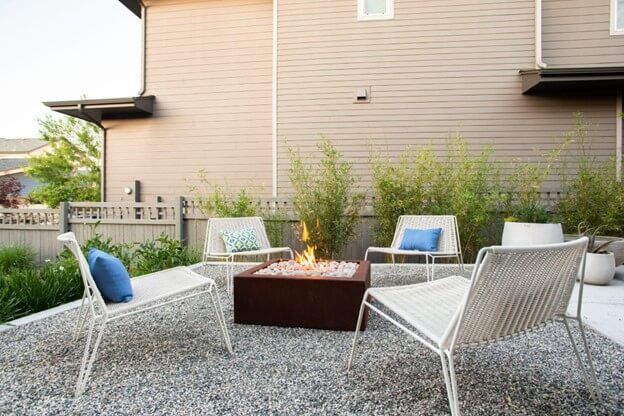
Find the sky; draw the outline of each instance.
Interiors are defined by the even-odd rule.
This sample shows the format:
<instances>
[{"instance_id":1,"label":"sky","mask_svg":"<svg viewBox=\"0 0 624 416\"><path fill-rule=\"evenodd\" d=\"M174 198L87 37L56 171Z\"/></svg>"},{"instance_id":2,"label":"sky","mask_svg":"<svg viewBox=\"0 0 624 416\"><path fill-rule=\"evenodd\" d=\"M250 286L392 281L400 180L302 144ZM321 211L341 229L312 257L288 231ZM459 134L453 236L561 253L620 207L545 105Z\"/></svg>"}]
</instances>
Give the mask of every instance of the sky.
<instances>
[{"instance_id":1,"label":"sky","mask_svg":"<svg viewBox=\"0 0 624 416\"><path fill-rule=\"evenodd\" d=\"M89 99L136 96L140 88L140 63L141 21L117 0L0 0L0 138L38 138L39 127L37 119L53 113L41 103L45 101L56 101L78 99L85 97Z\"/></svg>"}]
</instances>

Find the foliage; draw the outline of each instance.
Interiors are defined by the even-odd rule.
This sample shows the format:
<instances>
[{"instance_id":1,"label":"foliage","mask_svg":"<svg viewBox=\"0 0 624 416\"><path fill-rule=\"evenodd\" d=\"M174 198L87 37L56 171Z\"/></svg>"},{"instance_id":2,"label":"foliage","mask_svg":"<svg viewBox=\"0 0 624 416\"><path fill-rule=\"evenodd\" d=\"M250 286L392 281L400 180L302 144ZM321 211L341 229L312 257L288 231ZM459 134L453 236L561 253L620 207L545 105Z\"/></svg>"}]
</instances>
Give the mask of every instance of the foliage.
<instances>
[{"instance_id":1,"label":"foliage","mask_svg":"<svg viewBox=\"0 0 624 416\"><path fill-rule=\"evenodd\" d=\"M141 275L178 266L194 264L201 260L200 254L196 251L183 247L179 240L171 239L164 233L155 241L150 240L143 243L139 243L133 254L134 262L131 268L133 276Z\"/></svg>"},{"instance_id":2,"label":"foliage","mask_svg":"<svg viewBox=\"0 0 624 416\"><path fill-rule=\"evenodd\" d=\"M100 201L100 177L101 173L100 162L102 139L102 130L93 124L73 117L58 119L49 116L45 119L40 121L42 139L48 143L52 148L51 152L29 158L29 165L25 173L40 182L42 186L32 191L29 196L32 200L42 202L54 208L58 206L61 201Z\"/></svg>"},{"instance_id":3,"label":"foliage","mask_svg":"<svg viewBox=\"0 0 624 416\"><path fill-rule=\"evenodd\" d=\"M56 261L47 263L41 268L35 267L33 261L14 263L0 263L0 267L5 271L0 278L0 322L2 322L62 304L80 298L83 288L76 261L72 259L60 258Z\"/></svg>"},{"instance_id":4,"label":"foliage","mask_svg":"<svg viewBox=\"0 0 624 416\"><path fill-rule=\"evenodd\" d=\"M577 174L572 177L564 175L562 179L564 196L556 205L557 214L566 232L575 232L579 226L592 230L600 229L601 234L622 236L624 232L624 185L616 179L615 160L604 161L598 160L592 152L587 139L588 124L584 122L580 114L577 114L574 129L567 134L572 136L579 154L577 162Z\"/></svg>"},{"instance_id":5,"label":"foliage","mask_svg":"<svg viewBox=\"0 0 624 416\"><path fill-rule=\"evenodd\" d=\"M199 203L200 208L205 215L221 217L239 217L258 216L258 210L257 206L247 190L243 188L235 195L231 193L228 189L224 187L209 181L205 170L200 170L198 174L200 182L203 188L209 188L209 193L205 197L198 187L194 185L190 187L190 191L194 194Z\"/></svg>"},{"instance_id":6,"label":"foliage","mask_svg":"<svg viewBox=\"0 0 624 416\"><path fill-rule=\"evenodd\" d=\"M397 163L393 163L390 159L384 157L378 152L373 155L371 159L373 174L373 184L375 195L373 205L378 223L378 229L376 235L377 243L382 246L389 246L393 238L398 217L402 215L416 215L430 213L433 205L432 196L430 191L433 184L437 182L443 170L442 162L436 157L431 148L427 147L419 152L409 147L400 157Z\"/></svg>"},{"instance_id":7,"label":"foliage","mask_svg":"<svg viewBox=\"0 0 624 416\"><path fill-rule=\"evenodd\" d=\"M14 176L9 176L0 180L0 205L6 208L16 208L19 206L19 202L18 198L21 192L24 187L22 183Z\"/></svg>"},{"instance_id":8,"label":"foliage","mask_svg":"<svg viewBox=\"0 0 624 416\"><path fill-rule=\"evenodd\" d=\"M124 244L114 243L111 237L105 238L102 234L95 232L95 226L92 230L92 237L83 244L82 245L83 254L87 257L89 249L94 248L103 251L116 257L122 262L128 271L130 271L134 257L133 248L134 244ZM66 250L62 255L69 258L73 258L73 254Z\"/></svg>"},{"instance_id":9,"label":"foliage","mask_svg":"<svg viewBox=\"0 0 624 416\"><path fill-rule=\"evenodd\" d=\"M12 245L0 247L0 274L4 274L16 269L25 269L34 267L35 261L35 253L31 247L22 245Z\"/></svg>"},{"instance_id":10,"label":"foliage","mask_svg":"<svg viewBox=\"0 0 624 416\"><path fill-rule=\"evenodd\" d=\"M284 246L284 233L289 223L287 216L282 212L278 210L270 211L262 213L263 220L268 239L272 247L280 247Z\"/></svg>"},{"instance_id":11,"label":"foliage","mask_svg":"<svg viewBox=\"0 0 624 416\"><path fill-rule=\"evenodd\" d=\"M533 163L517 160L513 163L516 167L509 176L508 180L508 184L511 188L509 194L509 198L505 203L508 217L506 220L534 223L546 223L552 221L552 215L544 204L540 197L540 192L546 179L552 174L556 163L558 162L561 155L570 145L571 139L568 134L564 134L561 144L553 149L545 155L541 156L544 160ZM512 199L512 195L516 197L516 201Z\"/></svg>"},{"instance_id":12,"label":"foliage","mask_svg":"<svg viewBox=\"0 0 624 416\"><path fill-rule=\"evenodd\" d=\"M499 174L491 160L493 152L487 148L478 153L471 152L461 134L457 135L448 141L446 157L437 156L429 147L418 152L410 148L402 155L397 164L376 154L373 158L373 184L375 195L374 209L379 223L377 243L384 246L389 246L393 237L399 215L457 215L461 241L466 261L471 261L482 246L497 241L501 220L497 214L501 204L499 181Z\"/></svg>"},{"instance_id":13,"label":"foliage","mask_svg":"<svg viewBox=\"0 0 624 416\"><path fill-rule=\"evenodd\" d=\"M598 241L599 234L602 230L603 227L591 228L582 223L578 227L578 233L580 237L585 236L589 238L587 249L587 253L607 253L607 249L609 245L616 241L622 240L618 238L608 238L602 241Z\"/></svg>"},{"instance_id":14,"label":"foliage","mask_svg":"<svg viewBox=\"0 0 624 416\"><path fill-rule=\"evenodd\" d=\"M332 144L329 138L322 136L318 148L323 156L319 167L304 162L299 152L289 147L289 153L291 164L289 176L295 192L293 201L294 209L299 219L307 225L310 232L309 244L316 247L317 255L321 258L335 258L348 242L354 238L357 226L360 220L360 210L364 201L364 194L356 190L357 178L351 175L352 164L342 160L342 156Z\"/></svg>"}]
</instances>

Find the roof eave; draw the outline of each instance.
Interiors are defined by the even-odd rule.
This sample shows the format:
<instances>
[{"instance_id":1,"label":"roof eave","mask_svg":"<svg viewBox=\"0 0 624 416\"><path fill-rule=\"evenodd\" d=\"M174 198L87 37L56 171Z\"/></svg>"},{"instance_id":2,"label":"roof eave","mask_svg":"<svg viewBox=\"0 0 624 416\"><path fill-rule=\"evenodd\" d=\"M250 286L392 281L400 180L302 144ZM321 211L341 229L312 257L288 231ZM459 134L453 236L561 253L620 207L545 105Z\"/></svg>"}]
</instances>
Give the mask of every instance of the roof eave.
<instances>
[{"instance_id":1,"label":"roof eave","mask_svg":"<svg viewBox=\"0 0 624 416\"><path fill-rule=\"evenodd\" d=\"M52 110L58 112L92 122L99 125L104 120L139 118L148 117L152 115L155 98L153 95L145 96L117 98L79 100L53 101L42 102Z\"/></svg>"},{"instance_id":2,"label":"roof eave","mask_svg":"<svg viewBox=\"0 0 624 416\"><path fill-rule=\"evenodd\" d=\"M536 94L594 90L600 90L624 87L624 67L578 67L576 68L552 68L521 70L519 72L522 79L522 94Z\"/></svg>"}]
</instances>

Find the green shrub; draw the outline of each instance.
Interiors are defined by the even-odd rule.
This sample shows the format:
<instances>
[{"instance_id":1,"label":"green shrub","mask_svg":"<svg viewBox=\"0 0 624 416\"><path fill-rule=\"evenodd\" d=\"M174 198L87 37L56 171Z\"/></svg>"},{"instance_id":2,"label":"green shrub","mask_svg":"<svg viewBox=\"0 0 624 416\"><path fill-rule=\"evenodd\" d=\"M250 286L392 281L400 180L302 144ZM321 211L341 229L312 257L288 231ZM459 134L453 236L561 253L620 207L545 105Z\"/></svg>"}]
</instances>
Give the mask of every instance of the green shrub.
<instances>
[{"instance_id":1,"label":"green shrub","mask_svg":"<svg viewBox=\"0 0 624 416\"><path fill-rule=\"evenodd\" d=\"M572 141L568 134L564 133L562 142L547 154L540 156L540 160L536 162L523 162L519 160L514 161L514 169L507 180L508 192L508 198L505 202L505 209L508 220L533 223L545 223L553 221L553 216L543 202L540 195L544 183L552 173L562 153L566 151Z\"/></svg>"},{"instance_id":2,"label":"green shrub","mask_svg":"<svg viewBox=\"0 0 624 416\"><path fill-rule=\"evenodd\" d=\"M154 272L178 266L190 265L199 262L201 258L200 254L196 251L183 247L180 241L172 239L163 233L156 241L147 241L143 243L139 243L133 254L134 261L130 269L133 276L137 276Z\"/></svg>"},{"instance_id":3,"label":"green shrub","mask_svg":"<svg viewBox=\"0 0 624 416\"><path fill-rule=\"evenodd\" d=\"M500 210L502 205L499 181L499 174L491 160L493 151L486 149L478 153L472 153L460 134L448 142L446 158L439 157L428 147L419 152L409 148L396 163L377 155L373 157L373 186L375 194L374 207L379 226L376 238L378 244L388 246L392 240L399 215L457 215L461 243L465 261L472 261L482 246L500 241L500 231L502 227L502 216L497 214Z\"/></svg>"},{"instance_id":4,"label":"green shrub","mask_svg":"<svg viewBox=\"0 0 624 416\"><path fill-rule=\"evenodd\" d=\"M13 300L13 316L5 316L5 319L13 319L17 317L47 309L80 298L83 292L83 286L76 262L66 259L61 259L55 262L47 264L41 269L34 268L14 269L2 278L3 290L11 293L6 297Z\"/></svg>"},{"instance_id":5,"label":"green shrub","mask_svg":"<svg viewBox=\"0 0 624 416\"><path fill-rule=\"evenodd\" d=\"M342 156L336 149L328 138L322 136L322 141L317 145L323 156L319 168L311 164L304 163L299 152L289 147L289 153L291 164L289 176L295 192L293 203L295 212L299 219L306 225L310 233L308 244L315 246L317 251L317 256L321 258L335 258L339 253L355 236L357 226L360 220L360 210L364 201L364 194L357 191L357 179L351 175L352 164L342 160Z\"/></svg>"},{"instance_id":6,"label":"green shrub","mask_svg":"<svg viewBox=\"0 0 624 416\"><path fill-rule=\"evenodd\" d=\"M419 152L409 147L400 157L397 164L377 153L373 156L371 162L373 173L373 187L375 196L373 206L378 223L378 227L375 237L376 243L381 246L389 246L392 241L399 215L418 215L432 212L431 187L437 182L443 168L440 160L436 157L431 148L426 148Z\"/></svg>"},{"instance_id":7,"label":"green shrub","mask_svg":"<svg viewBox=\"0 0 624 416\"><path fill-rule=\"evenodd\" d=\"M6 273L11 270L16 269L26 269L34 267L35 261L35 254L31 247L20 245L13 245L9 246L0 247L0 273Z\"/></svg>"},{"instance_id":8,"label":"green shrub","mask_svg":"<svg viewBox=\"0 0 624 416\"><path fill-rule=\"evenodd\" d=\"M624 185L616 179L615 160L599 161L591 152L591 147L587 140L588 123L584 122L580 114L577 114L574 130L569 133L573 138L579 154L577 162L577 174L572 177L562 174L563 190L563 196L556 205L557 213L566 233L576 233L580 225L585 229L595 230L599 229L602 235L624 236Z\"/></svg>"},{"instance_id":9,"label":"green shrub","mask_svg":"<svg viewBox=\"0 0 624 416\"><path fill-rule=\"evenodd\" d=\"M203 188L209 188L208 196L204 195L205 192L201 192L198 186L191 186L190 191L194 194L196 199L199 203L200 208L205 215L221 217L243 217L258 216L258 208L247 189L243 188L235 195L220 185L210 182L205 171L200 170L198 174L200 182Z\"/></svg>"}]
</instances>

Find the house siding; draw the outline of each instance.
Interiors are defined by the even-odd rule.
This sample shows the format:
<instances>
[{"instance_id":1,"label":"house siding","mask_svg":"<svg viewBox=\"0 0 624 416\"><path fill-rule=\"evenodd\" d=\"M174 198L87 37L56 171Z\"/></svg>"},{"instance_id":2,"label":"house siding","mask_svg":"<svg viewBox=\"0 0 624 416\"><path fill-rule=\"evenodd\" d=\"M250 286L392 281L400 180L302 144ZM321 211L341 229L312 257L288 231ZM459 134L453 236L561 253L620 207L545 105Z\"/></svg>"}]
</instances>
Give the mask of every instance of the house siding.
<instances>
[{"instance_id":1,"label":"house siding","mask_svg":"<svg viewBox=\"0 0 624 416\"><path fill-rule=\"evenodd\" d=\"M515 159L533 159L558 145L561 133L573 129L575 112L581 112L591 125L589 137L593 152L602 160L615 155L615 113L616 91L572 93L557 97L521 95L520 69L534 68L534 0L395 0L395 19L357 22L356 0L279 0L277 110L277 184L279 197L287 197L293 192L288 177L289 166L288 146L299 149L306 161L314 161L320 133L328 136L353 165L364 189L371 187L370 150L375 149L396 157L408 147L432 146L442 156L447 138L459 131L473 150L492 145L499 168L506 170ZM154 116L148 119L107 121L106 166L106 200L133 199L121 190L140 179L142 200L149 201L160 195L167 201L178 195L190 195L189 188L202 168L213 182L225 183L233 190L242 187L254 188L258 196L270 196L272 184L272 2L263 0L147 1L146 66L146 94L156 95ZM563 8L548 0L544 2L544 60L556 64L555 47L552 34L566 27L553 13ZM371 103L353 103L354 90L362 86L371 88ZM584 66L588 53L583 52L568 61ZM604 54L614 60L623 59L616 46ZM605 30L609 32L607 4ZM548 183L548 188L558 188L557 183Z\"/></svg>"},{"instance_id":2,"label":"house siding","mask_svg":"<svg viewBox=\"0 0 624 416\"><path fill-rule=\"evenodd\" d=\"M544 0L543 5L543 60L549 66L563 67L624 66L624 35L610 35L610 0Z\"/></svg>"},{"instance_id":3,"label":"house siding","mask_svg":"<svg viewBox=\"0 0 624 416\"><path fill-rule=\"evenodd\" d=\"M615 152L615 90L601 95L591 94L553 98L520 95L521 81L517 70L534 67L534 1L452 0L395 0L395 18L391 20L357 22L356 2L348 0L322 0L311 3L304 0L281 0L279 19L278 137L308 157L315 150L320 133L329 136L346 158L354 161L354 172L361 177L363 186L368 189L371 177L368 160L371 146L391 156L397 156L408 146L431 146L442 154L445 148L445 139L459 131L474 150L491 144L502 169L516 158L532 158L553 148L562 132L573 128L575 112L582 112L591 126L589 141L599 158L607 158ZM289 160L285 145L278 146L278 187L280 196L291 193L288 177ZM353 103L353 93L357 87L371 87L371 103Z\"/></svg>"},{"instance_id":4,"label":"house siding","mask_svg":"<svg viewBox=\"0 0 624 416\"><path fill-rule=\"evenodd\" d=\"M272 21L272 2L265 0L213 0L209 1L147 1L146 54L146 94L156 95L154 115L148 119L106 121L107 134L106 151L106 200L112 201L135 198L123 194L123 188L140 180L142 200L152 201L159 196L166 200L181 195L190 195L189 187L197 183L199 170L204 169L209 179L235 189L241 186L260 187L270 194L271 179Z\"/></svg>"}]
</instances>

